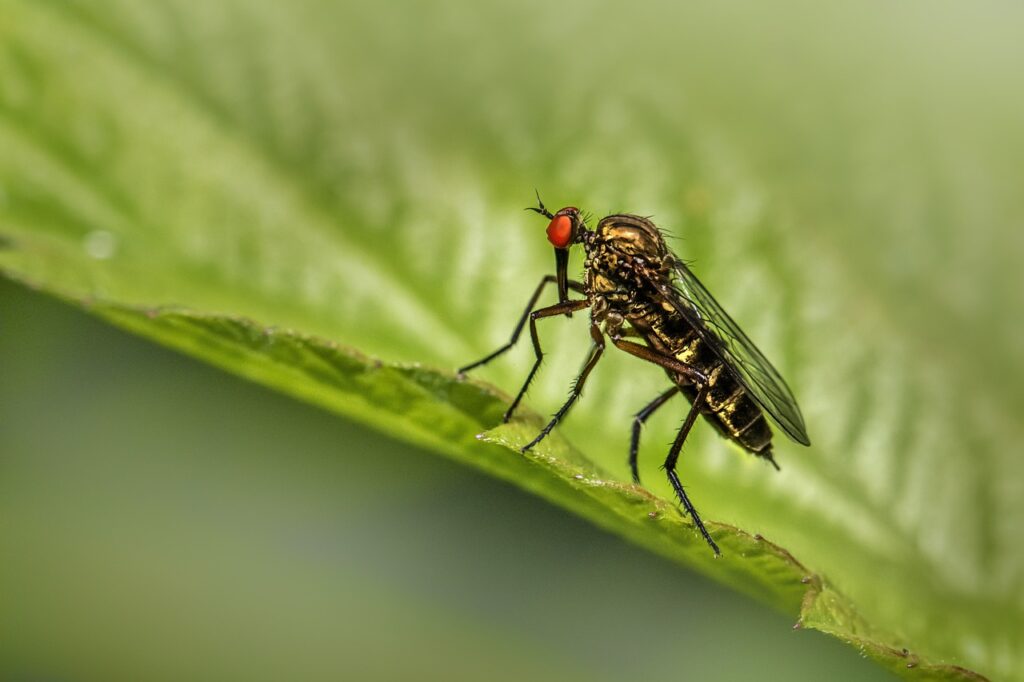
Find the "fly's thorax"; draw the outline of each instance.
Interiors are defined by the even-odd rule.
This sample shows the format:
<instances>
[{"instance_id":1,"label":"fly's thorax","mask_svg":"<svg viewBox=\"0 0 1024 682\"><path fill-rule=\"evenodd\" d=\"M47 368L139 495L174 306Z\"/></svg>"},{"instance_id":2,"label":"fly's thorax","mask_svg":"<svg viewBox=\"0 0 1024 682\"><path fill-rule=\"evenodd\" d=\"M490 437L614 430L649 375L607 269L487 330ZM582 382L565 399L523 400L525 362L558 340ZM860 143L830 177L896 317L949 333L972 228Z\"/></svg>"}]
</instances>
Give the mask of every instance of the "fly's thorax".
<instances>
[{"instance_id":1,"label":"fly's thorax","mask_svg":"<svg viewBox=\"0 0 1024 682\"><path fill-rule=\"evenodd\" d=\"M610 215L601 220L596 229L597 238L607 244L625 257L639 257L652 262L663 260L669 253L661 232L651 221L643 217L627 214Z\"/></svg>"},{"instance_id":2,"label":"fly's thorax","mask_svg":"<svg viewBox=\"0 0 1024 682\"><path fill-rule=\"evenodd\" d=\"M589 293L596 298L605 298L608 306L631 316L636 315L640 309L655 305L653 301L655 290L651 283L667 278L671 269L672 257L656 227L645 218L629 215L613 215L603 219L583 243L586 249L586 283Z\"/></svg>"},{"instance_id":3,"label":"fly's thorax","mask_svg":"<svg viewBox=\"0 0 1024 682\"><path fill-rule=\"evenodd\" d=\"M619 268L615 267L616 260L613 254L611 258L605 259L599 257L588 263L584 282L595 320L600 322L610 313L624 317L631 317L638 300L644 300L644 296L639 296L639 282L634 278L629 277Z\"/></svg>"},{"instance_id":4,"label":"fly's thorax","mask_svg":"<svg viewBox=\"0 0 1024 682\"><path fill-rule=\"evenodd\" d=\"M619 257L599 236L597 232L592 232L584 243L586 251L584 282L586 292L591 301L592 315L596 322L602 322L610 311L620 309L628 300L631 291L616 276L620 261Z\"/></svg>"}]
</instances>

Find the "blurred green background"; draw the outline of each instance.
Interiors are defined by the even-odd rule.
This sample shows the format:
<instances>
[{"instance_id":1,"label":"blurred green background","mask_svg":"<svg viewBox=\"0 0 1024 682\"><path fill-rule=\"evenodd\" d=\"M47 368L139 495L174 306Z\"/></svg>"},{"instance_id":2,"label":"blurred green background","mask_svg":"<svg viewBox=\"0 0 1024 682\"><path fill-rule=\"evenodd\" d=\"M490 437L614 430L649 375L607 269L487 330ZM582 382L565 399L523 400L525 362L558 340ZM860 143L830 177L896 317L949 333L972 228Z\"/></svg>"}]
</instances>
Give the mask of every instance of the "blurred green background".
<instances>
[{"instance_id":1,"label":"blurred green background","mask_svg":"<svg viewBox=\"0 0 1024 682\"><path fill-rule=\"evenodd\" d=\"M542 463L473 439L495 420L483 405L452 430L451 370L503 342L527 294L553 260L536 217L521 211L539 187L549 204L649 214L678 237L672 244L780 369L800 400L814 447L778 442L779 474L729 449L709 428L694 429L683 476L705 518L766 536L826 579L841 609L818 625L890 647L889 665L903 669L902 646L931 662L960 664L994 677L1024 680L1024 352L1024 88L1024 5L1012 3L617 2L437 2L0 0L0 271L86 305L169 306L254 320L254 327L218 325L202 343L182 320L138 314L193 353L217 363L216 340L243 359L236 372L279 371L277 387L346 413L345 378L332 385L336 343L383 360L435 366L439 399L409 416L385 399L357 414L392 435L404 435L538 491L560 483ZM11 673L81 674L194 666L187 674L252 675L359 660L355 675L407 677L426 668L446 674L457 641L465 676L499 673L618 678L639 664L671 677L684 657L700 676L746 664L771 672L818 664L811 650L858 660L768 614L723 617L740 602L510 490L136 342L7 286L3 311L4 454L8 540L7 582ZM610 352L560 432L611 481L624 480L629 415L665 387L663 373ZM561 401L587 339L582 316L544 328L549 360L528 404L547 414ZM680 533L655 549L752 593L775 578L737 552L713 564ZM653 495L668 495L656 451L670 440L680 416L664 410L646 429L640 472ZM529 363L523 346L478 376L513 392ZM790 574L776 607L795 614L800 587ZM394 651L406 639L420 642L412 664ZM313 336L300 354L285 329ZM451 593L475 584L463 608ZM610 518L561 500L593 521Z\"/></svg>"},{"instance_id":2,"label":"blurred green background","mask_svg":"<svg viewBox=\"0 0 1024 682\"><path fill-rule=\"evenodd\" d=\"M841 643L814 631L792 631L793 621L635 547L510 486L124 334L47 298L0 280L2 382L0 386L0 585L5 596L0 618L0 678L15 680L484 680L746 679L885 680L889 675Z\"/></svg>"}]
</instances>

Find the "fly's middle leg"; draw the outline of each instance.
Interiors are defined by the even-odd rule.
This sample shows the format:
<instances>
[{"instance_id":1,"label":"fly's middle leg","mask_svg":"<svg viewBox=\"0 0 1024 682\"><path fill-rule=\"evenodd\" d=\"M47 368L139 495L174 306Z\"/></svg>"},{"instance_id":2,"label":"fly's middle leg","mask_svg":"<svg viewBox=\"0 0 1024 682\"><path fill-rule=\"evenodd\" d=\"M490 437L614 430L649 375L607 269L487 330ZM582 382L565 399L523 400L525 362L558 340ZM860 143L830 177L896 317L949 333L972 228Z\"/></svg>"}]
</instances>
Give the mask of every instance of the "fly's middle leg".
<instances>
[{"instance_id":1,"label":"fly's middle leg","mask_svg":"<svg viewBox=\"0 0 1024 682\"><path fill-rule=\"evenodd\" d=\"M590 373L602 355L605 347L604 338L600 330L596 325L592 324L590 330L593 342L589 356L580 374L574 383L568 400L556 413L551 420L534 440L522 448L522 452L526 452L546 437L565 415L578 398Z\"/></svg>"}]
</instances>

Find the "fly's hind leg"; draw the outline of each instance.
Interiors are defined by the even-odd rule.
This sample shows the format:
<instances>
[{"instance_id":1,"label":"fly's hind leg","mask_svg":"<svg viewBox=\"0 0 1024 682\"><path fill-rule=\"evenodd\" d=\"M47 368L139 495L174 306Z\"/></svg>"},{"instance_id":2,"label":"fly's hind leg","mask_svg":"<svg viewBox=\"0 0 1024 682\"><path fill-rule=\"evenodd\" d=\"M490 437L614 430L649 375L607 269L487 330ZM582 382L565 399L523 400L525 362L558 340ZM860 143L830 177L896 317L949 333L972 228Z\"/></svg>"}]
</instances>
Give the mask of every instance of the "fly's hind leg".
<instances>
[{"instance_id":1,"label":"fly's hind leg","mask_svg":"<svg viewBox=\"0 0 1024 682\"><path fill-rule=\"evenodd\" d=\"M682 447L696 419L701 407L705 402L708 390L708 379L705 373L696 367L643 345L624 340L616 334L612 339L615 346L624 351L665 368L699 387L689 412L669 452L664 464L664 468L674 491L700 533L716 555L720 555L720 550L706 529L699 515L687 495L675 470Z\"/></svg>"},{"instance_id":2,"label":"fly's hind leg","mask_svg":"<svg viewBox=\"0 0 1024 682\"><path fill-rule=\"evenodd\" d=\"M680 391L679 386L675 386L660 395L638 412L634 417L629 455L629 463L634 483L639 484L640 480L638 470L638 453L641 430L647 419L659 408Z\"/></svg>"},{"instance_id":3,"label":"fly's hind leg","mask_svg":"<svg viewBox=\"0 0 1024 682\"><path fill-rule=\"evenodd\" d=\"M665 471L672 487L683 506L690 516L699 531L716 555L720 555L720 550L706 529L698 513L689 499L676 472L676 465L683 445L698 415L700 406L704 403L707 393L707 387L703 387L697 392L690 410L672 445L664 464Z\"/></svg>"},{"instance_id":4,"label":"fly's hind leg","mask_svg":"<svg viewBox=\"0 0 1024 682\"><path fill-rule=\"evenodd\" d=\"M613 334L612 339L613 344L619 349L678 374L688 382L700 386L706 385L708 381L706 374L695 366L681 361L674 357L659 352L644 345L622 339L622 334Z\"/></svg>"}]
</instances>

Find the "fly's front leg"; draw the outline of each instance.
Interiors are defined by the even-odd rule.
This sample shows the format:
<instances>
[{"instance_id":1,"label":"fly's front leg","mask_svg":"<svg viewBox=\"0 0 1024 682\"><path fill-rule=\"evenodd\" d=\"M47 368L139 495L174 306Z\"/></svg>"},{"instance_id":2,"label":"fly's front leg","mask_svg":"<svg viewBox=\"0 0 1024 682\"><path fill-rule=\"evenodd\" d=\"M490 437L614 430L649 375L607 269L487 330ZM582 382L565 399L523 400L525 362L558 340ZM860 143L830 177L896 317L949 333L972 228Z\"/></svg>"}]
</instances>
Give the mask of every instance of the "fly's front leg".
<instances>
[{"instance_id":1,"label":"fly's front leg","mask_svg":"<svg viewBox=\"0 0 1024 682\"><path fill-rule=\"evenodd\" d=\"M581 310L590 306L590 300L577 300L557 304L535 311L529 314L531 336L536 358L535 362L517 396L504 415L503 421L507 423L527 390L541 364L543 356L536 325L537 320L547 317L555 316Z\"/></svg>"},{"instance_id":2,"label":"fly's front leg","mask_svg":"<svg viewBox=\"0 0 1024 682\"><path fill-rule=\"evenodd\" d=\"M591 348L590 354L580 374L574 383L568 400L556 413L552 419L535 439L522 448L521 452L526 452L546 437L565 415L580 395L586 380L603 353L605 345L603 336L599 328L593 322L590 329L592 338L594 342Z\"/></svg>"},{"instance_id":3,"label":"fly's front leg","mask_svg":"<svg viewBox=\"0 0 1024 682\"><path fill-rule=\"evenodd\" d=\"M512 348L518 340L525 324L531 312L548 284L556 282L556 275L548 275L543 278L534 291L511 336L510 341L495 351L480 360L456 370L461 374L487 363ZM579 281L569 280L568 285L570 289L579 293L584 293L584 286Z\"/></svg>"}]
</instances>

